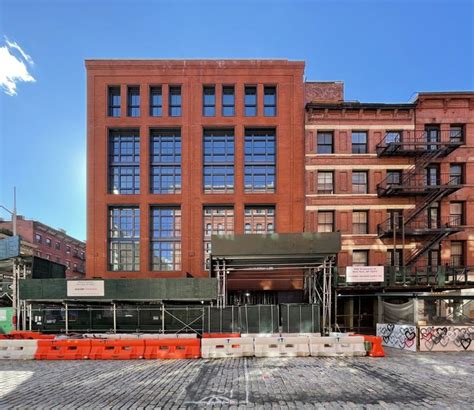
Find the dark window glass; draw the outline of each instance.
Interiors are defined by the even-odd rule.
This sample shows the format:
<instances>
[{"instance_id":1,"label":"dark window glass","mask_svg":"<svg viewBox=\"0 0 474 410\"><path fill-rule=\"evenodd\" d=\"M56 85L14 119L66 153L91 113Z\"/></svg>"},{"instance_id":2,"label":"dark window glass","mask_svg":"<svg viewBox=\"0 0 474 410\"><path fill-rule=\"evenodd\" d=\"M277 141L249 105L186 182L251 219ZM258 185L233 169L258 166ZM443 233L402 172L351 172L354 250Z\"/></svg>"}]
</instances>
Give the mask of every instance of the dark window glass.
<instances>
[{"instance_id":1,"label":"dark window glass","mask_svg":"<svg viewBox=\"0 0 474 410\"><path fill-rule=\"evenodd\" d=\"M255 86L245 86L244 108L245 116L256 116L257 114L257 87Z\"/></svg>"},{"instance_id":2,"label":"dark window glass","mask_svg":"<svg viewBox=\"0 0 474 410\"><path fill-rule=\"evenodd\" d=\"M181 91L181 86L170 86L169 89L169 116L176 117L182 116L181 115L181 107L182 102Z\"/></svg>"},{"instance_id":3,"label":"dark window glass","mask_svg":"<svg viewBox=\"0 0 474 410\"><path fill-rule=\"evenodd\" d=\"M203 227L203 233L204 261L205 269L209 268L208 267L209 255L211 251L211 235L217 235L234 234L234 209L230 207L204 207Z\"/></svg>"},{"instance_id":4,"label":"dark window glass","mask_svg":"<svg viewBox=\"0 0 474 410\"><path fill-rule=\"evenodd\" d=\"M60 250L61 248L61 244L58 242L55 243L55 248L56 250Z\"/></svg>"},{"instance_id":5,"label":"dark window glass","mask_svg":"<svg viewBox=\"0 0 474 410\"><path fill-rule=\"evenodd\" d=\"M318 132L317 135L317 153L320 154L331 154L334 152L333 147L333 133L331 132Z\"/></svg>"},{"instance_id":6,"label":"dark window glass","mask_svg":"<svg viewBox=\"0 0 474 410\"><path fill-rule=\"evenodd\" d=\"M387 185L400 185L401 183L402 175L402 171L398 170L387 170Z\"/></svg>"},{"instance_id":7,"label":"dark window glass","mask_svg":"<svg viewBox=\"0 0 474 410\"><path fill-rule=\"evenodd\" d=\"M390 266L403 266L403 252L401 249L397 249L395 253L393 249L389 249L388 251L387 249L387 265ZM395 254L396 258L393 258Z\"/></svg>"},{"instance_id":8,"label":"dark window glass","mask_svg":"<svg viewBox=\"0 0 474 410\"><path fill-rule=\"evenodd\" d=\"M150 116L157 117L162 116L163 101L162 96L162 87L160 86L153 86L151 87L150 88Z\"/></svg>"},{"instance_id":9,"label":"dark window glass","mask_svg":"<svg viewBox=\"0 0 474 410\"><path fill-rule=\"evenodd\" d=\"M273 206L270 207L266 206L245 206L245 216L244 220L245 232L247 234L270 234L275 232L275 207Z\"/></svg>"},{"instance_id":10,"label":"dark window glass","mask_svg":"<svg viewBox=\"0 0 474 410\"><path fill-rule=\"evenodd\" d=\"M464 141L464 127L461 125L451 125L450 130L450 138L451 142L456 143L463 143Z\"/></svg>"},{"instance_id":11,"label":"dark window glass","mask_svg":"<svg viewBox=\"0 0 474 410\"><path fill-rule=\"evenodd\" d=\"M151 192L155 194L173 194L181 192L181 137L179 129L169 129L165 130L152 130L150 146L151 152Z\"/></svg>"},{"instance_id":12,"label":"dark window glass","mask_svg":"<svg viewBox=\"0 0 474 410\"><path fill-rule=\"evenodd\" d=\"M52 245L51 239L50 238L46 238L46 245L49 247L53 246Z\"/></svg>"},{"instance_id":13,"label":"dark window glass","mask_svg":"<svg viewBox=\"0 0 474 410\"><path fill-rule=\"evenodd\" d=\"M121 104L121 100L120 87L118 86L108 87L108 116L115 117L120 117Z\"/></svg>"},{"instance_id":14,"label":"dark window glass","mask_svg":"<svg viewBox=\"0 0 474 410\"><path fill-rule=\"evenodd\" d=\"M245 165L244 176L245 192L275 192L276 161L276 141L274 129L245 129Z\"/></svg>"},{"instance_id":15,"label":"dark window glass","mask_svg":"<svg viewBox=\"0 0 474 410\"><path fill-rule=\"evenodd\" d=\"M438 143L440 139L440 129L439 125L426 125L425 127L425 131L424 133L426 142ZM438 144L430 144L432 145L427 145L427 149L430 150L435 150L438 148Z\"/></svg>"},{"instance_id":16,"label":"dark window glass","mask_svg":"<svg viewBox=\"0 0 474 410\"><path fill-rule=\"evenodd\" d=\"M264 116L276 116L277 104L277 96L276 87L274 86L264 86Z\"/></svg>"},{"instance_id":17,"label":"dark window glass","mask_svg":"<svg viewBox=\"0 0 474 410\"><path fill-rule=\"evenodd\" d=\"M320 194L333 194L334 192L334 185L333 181L334 177L334 173L331 171L319 171L317 175L317 193Z\"/></svg>"},{"instance_id":18,"label":"dark window glass","mask_svg":"<svg viewBox=\"0 0 474 410\"><path fill-rule=\"evenodd\" d=\"M234 189L234 131L231 129L226 130L217 129L215 130L204 130L204 162L203 176L204 182L204 191L207 193L231 193Z\"/></svg>"},{"instance_id":19,"label":"dark window glass","mask_svg":"<svg viewBox=\"0 0 474 410\"><path fill-rule=\"evenodd\" d=\"M332 211L319 211L318 214L318 232L333 232L334 230L334 212Z\"/></svg>"},{"instance_id":20,"label":"dark window glass","mask_svg":"<svg viewBox=\"0 0 474 410\"><path fill-rule=\"evenodd\" d=\"M139 243L140 233L140 212L138 207L113 207L109 209L109 269L112 271L139 271L140 267Z\"/></svg>"},{"instance_id":21,"label":"dark window glass","mask_svg":"<svg viewBox=\"0 0 474 410\"><path fill-rule=\"evenodd\" d=\"M206 116L215 116L215 109L216 101L215 90L215 86L204 86L203 89L203 115Z\"/></svg>"},{"instance_id":22,"label":"dark window glass","mask_svg":"<svg viewBox=\"0 0 474 410\"><path fill-rule=\"evenodd\" d=\"M367 132L352 132L352 153L357 154L367 153L368 152L367 145Z\"/></svg>"},{"instance_id":23,"label":"dark window glass","mask_svg":"<svg viewBox=\"0 0 474 410\"><path fill-rule=\"evenodd\" d=\"M151 269L154 271L179 271L181 268L181 210L177 207L154 207L151 212L152 214L151 222L152 226L151 239L151 244L152 264Z\"/></svg>"},{"instance_id":24,"label":"dark window glass","mask_svg":"<svg viewBox=\"0 0 474 410\"><path fill-rule=\"evenodd\" d=\"M368 177L368 173L365 171L353 171L352 174L352 193L357 194L367 194L368 192L368 181L367 183Z\"/></svg>"},{"instance_id":25,"label":"dark window glass","mask_svg":"<svg viewBox=\"0 0 474 410\"><path fill-rule=\"evenodd\" d=\"M36 243L42 243L42 236L39 234L35 234L35 239Z\"/></svg>"},{"instance_id":26,"label":"dark window glass","mask_svg":"<svg viewBox=\"0 0 474 410\"><path fill-rule=\"evenodd\" d=\"M222 96L222 115L225 116L234 116L235 114L235 90L234 86L225 86L223 87Z\"/></svg>"},{"instance_id":27,"label":"dark window glass","mask_svg":"<svg viewBox=\"0 0 474 410\"><path fill-rule=\"evenodd\" d=\"M463 241L451 241L451 266L456 267L464 267L465 265L464 243Z\"/></svg>"},{"instance_id":28,"label":"dark window glass","mask_svg":"<svg viewBox=\"0 0 474 410\"><path fill-rule=\"evenodd\" d=\"M140 191L140 173L139 169L140 157L140 147L138 130L111 130L109 134L109 192L116 194L138 194Z\"/></svg>"},{"instance_id":29,"label":"dark window glass","mask_svg":"<svg viewBox=\"0 0 474 410\"><path fill-rule=\"evenodd\" d=\"M436 165L432 165L425 168L426 184L429 186L436 186L440 184L439 171L439 167Z\"/></svg>"},{"instance_id":30,"label":"dark window glass","mask_svg":"<svg viewBox=\"0 0 474 410\"><path fill-rule=\"evenodd\" d=\"M368 211L353 211L353 234L368 234Z\"/></svg>"},{"instance_id":31,"label":"dark window glass","mask_svg":"<svg viewBox=\"0 0 474 410\"><path fill-rule=\"evenodd\" d=\"M127 98L127 115L131 117L136 117L140 116L140 88L137 86L130 86L128 87Z\"/></svg>"},{"instance_id":32,"label":"dark window glass","mask_svg":"<svg viewBox=\"0 0 474 410\"><path fill-rule=\"evenodd\" d=\"M403 214L402 210L396 209L389 209L388 211L387 209L389 219L388 223L391 229L393 230L394 228L397 230L401 229L402 223L402 214Z\"/></svg>"},{"instance_id":33,"label":"dark window glass","mask_svg":"<svg viewBox=\"0 0 474 410\"><path fill-rule=\"evenodd\" d=\"M463 184L463 166L460 164L450 164L450 184L453 184L458 185Z\"/></svg>"}]
</instances>

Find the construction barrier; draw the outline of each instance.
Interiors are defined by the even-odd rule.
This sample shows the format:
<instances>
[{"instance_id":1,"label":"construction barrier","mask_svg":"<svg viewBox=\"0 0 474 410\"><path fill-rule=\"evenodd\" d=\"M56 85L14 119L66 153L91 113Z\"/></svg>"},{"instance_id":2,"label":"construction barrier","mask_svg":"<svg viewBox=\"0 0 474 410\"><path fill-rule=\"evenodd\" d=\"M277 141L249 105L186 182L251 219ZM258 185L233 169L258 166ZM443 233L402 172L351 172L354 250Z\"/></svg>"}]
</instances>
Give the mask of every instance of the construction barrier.
<instances>
[{"instance_id":1,"label":"construction barrier","mask_svg":"<svg viewBox=\"0 0 474 410\"><path fill-rule=\"evenodd\" d=\"M305 356L309 356L309 346L307 337L258 337L254 338L255 354L256 357L284 357Z\"/></svg>"},{"instance_id":2,"label":"construction barrier","mask_svg":"<svg viewBox=\"0 0 474 410\"><path fill-rule=\"evenodd\" d=\"M353 336L351 337L346 337L338 338L336 345L336 354L344 356L366 356L367 354L364 344L364 337L360 336Z\"/></svg>"},{"instance_id":3,"label":"construction barrier","mask_svg":"<svg viewBox=\"0 0 474 410\"><path fill-rule=\"evenodd\" d=\"M5 340L5 339L10 340L21 340L30 339L39 340L37 339L51 340L55 338L55 336L53 335L46 335L39 332L25 331L13 331L8 334L0 335L0 339Z\"/></svg>"},{"instance_id":4,"label":"construction barrier","mask_svg":"<svg viewBox=\"0 0 474 410\"><path fill-rule=\"evenodd\" d=\"M87 359L91 351L91 340L75 339L68 340L37 340L38 348L34 358L37 360L74 360Z\"/></svg>"},{"instance_id":5,"label":"construction barrier","mask_svg":"<svg viewBox=\"0 0 474 410\"><path fill-rule=\"evenodd\" d=\"M338 337L310 337L309 342L310 356L321 356L325 357L330 356L337 356L337 348L336 348L338 341Z\"/></svg>"},{"instance_id":6,"label":"construction barrier","mask_svg":"<svg viewBox=\"0 0 474 410\"><path fill-rule=\"evenodd\" d=\"M360 335L350 335L353 337L363 337L365 342L369 342L370 343L370 347L368 352L368 356L373 357L384 357L385 355L384 350L382 344L382 337L378 336Z\"/></svg>"},{"instance_id":7,"label":"construction barrier","mask_svg":"<svg viewBox=\"0 0 474 410\"><path fill-rule=\"evenodd\" d=\"M237 338L207 338L201 340L201 353L203 358L215 358L238 357L247 357L254 356L255 352L254 347L254 338L245 338L239 337Z\"/></svg>"},{"instance_id":8,"label":"construction barrier","mask_svg":"<svg viewBox=\"0 0 474 410\"><path fill-rule=\"evenodd\" d=\"M219 338L223 339L234 338L239 338L241 337L240 333L203 333L202 336L202 338Z\"/></svg>"},{"instance_id":9,"label":"construction barrier","mask_svg":"<svg viewBox=\"0 0 474 410\"><path fill-rule=\"evenodd\" d=\"M280 333L280 337L299 337L303 336L304 337L320 337L321 335L321 333Z\"/></svg>"},{"instance_id":10,"label":"construction barrier","mask_svg":"<svg viewBox=\"0 0 474 410\"><path fill-rule=\"evenodd\" d=\"M38 345L38 340L0 340L0 359L6 359L10 360L12 359L29 360L34 359L37 351Z\"/></svg>"},{"instance_id":11,"label":"construction barrier","mask_svg":"<svg viewBox=\"0 0 474 410\"><path fill-rule=\"evenodd\" d=\"M91 346L89 358L93 360L125 360L140 359L144 357L145 347L145 339L132 339L102 340L96 340L90 340Z\"/></svg>"},{"instance_id":12,"label":"construction barrier","mask_svg":"<svg viewBox=\"0 0 474 410\"><path fill-rule=\"evenodd\" d=\"M144 339L145 346L144 355L144 359L195 359L201 357L201 341L198 339L185 338L181 339L173 339L166 338L162 339Z\"/></svg>"}]
</instances>

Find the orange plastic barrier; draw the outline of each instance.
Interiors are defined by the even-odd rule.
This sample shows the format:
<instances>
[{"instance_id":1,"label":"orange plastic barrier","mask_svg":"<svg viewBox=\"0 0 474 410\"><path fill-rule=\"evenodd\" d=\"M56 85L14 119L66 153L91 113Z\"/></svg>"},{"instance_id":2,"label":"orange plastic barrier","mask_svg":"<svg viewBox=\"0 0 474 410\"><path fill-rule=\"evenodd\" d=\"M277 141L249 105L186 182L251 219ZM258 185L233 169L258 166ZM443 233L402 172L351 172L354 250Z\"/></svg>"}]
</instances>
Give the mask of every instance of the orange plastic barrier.
<instances>
[{"instance_id":1,"label":"orange plastic barrier","mask_svg":"<svg viewBox=\"0 0 474 410\"><path fill-rule=\"evenodd\" d=\"M93 339L90 341L91 345L91 349L89 358L93 360L123 360L140 359L144 357L145 347L145 339L109 339L95 340Z\"/></svg>"},{"instance_id":2,"label":"orange plastic barrier","mask_svg":"<svg viewBox=\"0 0 474 410\"><path fill-rule=\"evenodd\" d=\"M237 338L241 337L240 333L203 333L202 338L226 338L224 339L231 338Z\"/></svg>"},{"instance_id":3,"label":"orange plastic barrier","mask_svg":"<svg viewBox=\"0 0 474 410\"><path fill-rule=\"evenodd\" d=\"M39 332L27 331L11 331L9 335L11 339L38 339L51 340L55 338L55 335L49 335L43 334Z\"/></svg>"},{"instance_id":4,"label":"orange plastic barrier","mask_svg":"<svg viewBox=\"0 0 474 410\"><path fill-rule=\"evenodd\" d=\"M361 335L354 334L349 336L362 336L364 337L364 341L369 342L370 342L371 346L371 347L368 353L368 356L373 357L385 357L384 348L383 350L382 341L382 337L379 336Z\"/></svg>"},{"instance_id":5,"label":"orange plastic barrier","mask_svg":"<svg viewBox=\"0 0 474 410\"><path fill-rule=\"evenodd\" d=\"M201 344L199 339L145 339L145 350L144 359L195 359L201 357Z\"/></svg>"},{"instance_id":6,"label":"orange plastic barrier","mask_svg":"<svg viewBox=\"0 0 474 410\"><path fill-rule=\"evenodd\" d=\"M91 349L91 343L89 340L75 339L70 339L66 340L38 340L38 348L34 358L37 360L73 360L88 359Z\"/></svg>"}]
</instances>

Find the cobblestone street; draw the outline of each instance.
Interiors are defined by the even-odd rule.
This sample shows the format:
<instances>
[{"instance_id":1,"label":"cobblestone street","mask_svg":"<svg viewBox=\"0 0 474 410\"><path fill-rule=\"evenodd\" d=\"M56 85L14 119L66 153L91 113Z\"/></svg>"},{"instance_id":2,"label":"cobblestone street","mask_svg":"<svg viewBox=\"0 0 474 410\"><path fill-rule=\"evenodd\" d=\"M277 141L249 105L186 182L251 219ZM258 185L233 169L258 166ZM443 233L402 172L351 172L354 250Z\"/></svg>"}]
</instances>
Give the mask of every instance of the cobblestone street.
<instances>
[{"instance_id":1,"label":"cobblestone street","mask_svg":"<svg viewBox=\"0 0 474 410\"><path fill-rule=\"evenodd\" d=\"M389 408L408 407L467 408L473 405L474 355L458 353L409 353L388 349L386 358L306 358L260 359L253 358L209 360L145 361L0 361L0 408L157 408L195 408L208 407L243 408L313 408L382 407Z\"/></svg>"}]
</instances>

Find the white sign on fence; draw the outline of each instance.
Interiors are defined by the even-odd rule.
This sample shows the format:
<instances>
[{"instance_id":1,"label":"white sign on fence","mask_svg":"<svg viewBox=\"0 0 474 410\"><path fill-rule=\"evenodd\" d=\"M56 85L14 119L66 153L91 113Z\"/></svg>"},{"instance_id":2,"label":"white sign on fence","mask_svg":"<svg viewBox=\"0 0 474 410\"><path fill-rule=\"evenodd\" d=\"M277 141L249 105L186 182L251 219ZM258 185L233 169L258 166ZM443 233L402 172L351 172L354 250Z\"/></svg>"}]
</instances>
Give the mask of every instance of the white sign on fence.
<instances>
[{"instance_id":1,"label":"white sign on fence","mask_svg":"<svg viewBox=\"0 0 474 410\"><path fill-rule=\"evenodd\" d=\"M384 282L384 266L347 266L346 271L346 282L350 283L359 282Z\"/></svg>"},{"instance_id":2,"label":"white sign on fence","mask_svg":"<svg viewBox=\"0 0 474 410\"><path fill-rule=\"evenodd\" d=\"M67 282L67 297L79 297L104 296L104 280L71 280Z\"/></svg>"}]
</instances>

